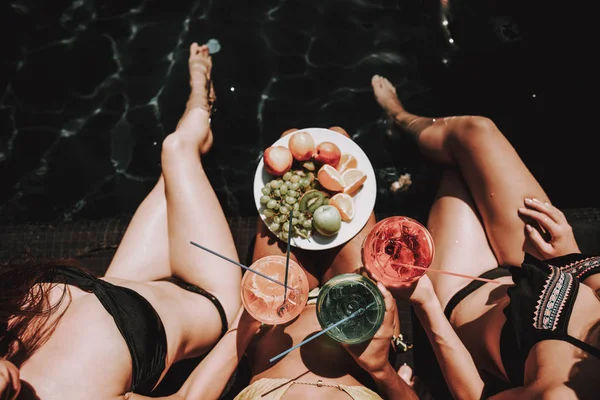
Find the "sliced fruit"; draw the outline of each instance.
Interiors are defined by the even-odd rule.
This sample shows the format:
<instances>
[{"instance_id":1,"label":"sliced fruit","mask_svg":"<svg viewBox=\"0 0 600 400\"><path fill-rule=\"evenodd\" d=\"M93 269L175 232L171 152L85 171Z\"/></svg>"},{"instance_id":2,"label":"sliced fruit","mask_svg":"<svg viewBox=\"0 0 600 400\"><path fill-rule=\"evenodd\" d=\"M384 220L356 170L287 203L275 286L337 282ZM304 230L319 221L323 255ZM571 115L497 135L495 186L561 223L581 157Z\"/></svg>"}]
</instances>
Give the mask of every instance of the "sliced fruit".
<instances>
[{"instance_id":1,"label":"sliced fruit","mask_svg":"<svg viewBox=\"0 0 600 400\"><path fill-rule=\"evenodd\" d=\"M300 211L313 213L315 210L323 204L325 196L324 193L318 190L310 190L301 197L299 205Z\"/></svg>"},{"instance_id":2,"label":"sliced fruit","mask_svg":"<svg viewBox=\"0 0 600 400\"><path fill-rule=\"evenodd\" d=\"M342 173L348 169L357 167L358 163L357 158L352 155L347 153L343 153L341 157L338 166L335 168L339 171L338 172Z\"/></svg>"},{"instance_id":3,"label":"sliced fruit","mask_svg":"<svg viewBox=\"0 0 600 400\"><path fill-rule=\"evenodd\" d=\"M354 203L353 198L349 195L345 193L338 193L331 197L328 204L333 206L337 208L341 216L342 221L349 222L353 219L355 212Z\"/></svg>"},{"instance_id":4,"label":"sliced fruit","mask_svg":"<svg viewBox=\"0 0 600 400\"><path fill-rule=\"evenodd\" d=\"M342 192L351 195L357 192L361 188L365 181L367 177L365 173L361 170L357 168L350 168L345 171L341 174L342 180L345 184Z\"/></svg>"},{"instance_id":5,"label":"sliced fruit","mask_svg":"<svg viewBox=\"0 0 600 400\"><path fill-rule=\"evenodd\" d=\"M344 188L345 184L341 174L333 167L331 165L325 164L318 170L317 178L319 182L325 189L336 192L341 192Z\"/></svg>"}]
</instances>

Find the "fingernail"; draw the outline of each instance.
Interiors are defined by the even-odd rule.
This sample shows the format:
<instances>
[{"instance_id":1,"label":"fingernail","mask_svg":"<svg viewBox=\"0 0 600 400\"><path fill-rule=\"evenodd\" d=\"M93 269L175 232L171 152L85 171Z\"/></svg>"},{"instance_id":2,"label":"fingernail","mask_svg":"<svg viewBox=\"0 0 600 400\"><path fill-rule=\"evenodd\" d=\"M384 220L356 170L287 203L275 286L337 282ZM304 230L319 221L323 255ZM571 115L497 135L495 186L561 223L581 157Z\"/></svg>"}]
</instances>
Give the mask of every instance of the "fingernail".
<instances>
[{"instance_id":1,"label":"fingernail","mask_svg":"<svg viewBox=\"0 0 600 400\"><path fill-rule=\"evenodd\" d=\"M518 209L519 212L526 212L527 210L526 208L520 207Z\"/></svg>"},{"instance_id":2,"label":"fingernail","mask_svg":"<svg viewBox=\"0 0 600 400\"><path fill-rule=\"evenodd\" d=\"M531 203L532 201L533 200L529 198L525 198L525 203Z\"/></svg>"},{"instance_id":3,"label":"fingernail","mask_svg":"<svg viewBox=\"0 0 600 400\"><path fill-rule=\"evenodd\" d=\"M527 231L531 233L533 231L533 227L531 225L527 224L525 226Z\"/></svg>"},{"instance_id":4,"label":"fingernail","mask_svg":"<svg viewBox=\"0 0 600 400\"><path fill-rule=\"evenodd\" d=\"M385 286L380 282L377 282L377 285L380 290L380 291L384 291L385 290Z\"/></svg>"},{"instance_id":5,"label":"fingernail","mask_svg":"<svg viewBox=\"0 0 600 400\"><path fill-rule=\"evenodd\" d=\"M532 198L532 201L537 202L539 203L540 201L538 199L534 198Z\"/></svg>"}]
</instances>

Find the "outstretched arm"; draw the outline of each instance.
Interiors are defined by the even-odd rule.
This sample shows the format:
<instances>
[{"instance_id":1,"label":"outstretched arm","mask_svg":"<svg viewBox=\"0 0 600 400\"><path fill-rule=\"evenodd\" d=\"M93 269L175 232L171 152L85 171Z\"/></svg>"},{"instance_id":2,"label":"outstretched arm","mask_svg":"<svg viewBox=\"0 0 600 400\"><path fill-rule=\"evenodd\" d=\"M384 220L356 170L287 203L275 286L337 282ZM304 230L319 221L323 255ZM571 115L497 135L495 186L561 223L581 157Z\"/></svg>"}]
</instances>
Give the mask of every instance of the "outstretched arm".
<instances>
[{"instance_id":1,"label":"outstretched arm","mask_svg":"<svg viewBox=\"0 0 600 400\"><path fill-rule=\"evenodd\" d=\"M394 295L410 300L417 316L427 334L447 384L455 399L480 399L484 388L484 384L470 354L456 333L446 317L436 296L429 278L425 275L410 287L403 287L391 289Z\"/></svg>"},{"instance_id":2,"label":"outstretched arm","mask_svg":"<svg viewBox=\"0 0 600 400\"><path fill-rule=\"evenodd\" d=\"M242 306L230 328L225 335L193 371L177 393L161 399L180 400L215 400L219 398L256 332L261 324L249 316ZM129 393L124 398L128 400L138 400L149 399L151 398Z\"/></svg>"},{"instance_id":3,"label":"outstretched arm","mask_svg":"<svg viewBox=\"0 0 600 400\"><path fill-rule=\"evenodd\" d=\"M346 349L355 360L360 367L370 374L377 386L380 393L384 399L395 399L418 400L418 397L412 388L401 378L388 361L388 355L394 330L394 320L397 315L396 303L391 293L387 290L383 284L379 283L377 285L384 297L386 310L383 322L380 328L369 342L356 345L345 345Z\"/></svg>"}]
</instances>

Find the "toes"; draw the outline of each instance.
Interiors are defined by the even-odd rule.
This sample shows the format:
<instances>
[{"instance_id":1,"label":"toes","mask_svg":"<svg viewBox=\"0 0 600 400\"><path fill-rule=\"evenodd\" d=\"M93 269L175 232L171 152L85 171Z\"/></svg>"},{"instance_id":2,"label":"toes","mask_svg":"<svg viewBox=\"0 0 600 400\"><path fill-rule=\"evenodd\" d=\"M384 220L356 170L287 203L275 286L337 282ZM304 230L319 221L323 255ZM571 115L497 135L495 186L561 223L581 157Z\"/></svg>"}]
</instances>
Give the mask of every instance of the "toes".
<instances>
[{"instance_id":1,"label":"toes","mask_svg":"<svg viewBox=\"0 0 600 400\"><path fill-rule=\"evenodd\" d=\"M195 42L191 44L190 49L190 60L196 53L198 48L198 44Z\"/></svg>"}]
</instances>

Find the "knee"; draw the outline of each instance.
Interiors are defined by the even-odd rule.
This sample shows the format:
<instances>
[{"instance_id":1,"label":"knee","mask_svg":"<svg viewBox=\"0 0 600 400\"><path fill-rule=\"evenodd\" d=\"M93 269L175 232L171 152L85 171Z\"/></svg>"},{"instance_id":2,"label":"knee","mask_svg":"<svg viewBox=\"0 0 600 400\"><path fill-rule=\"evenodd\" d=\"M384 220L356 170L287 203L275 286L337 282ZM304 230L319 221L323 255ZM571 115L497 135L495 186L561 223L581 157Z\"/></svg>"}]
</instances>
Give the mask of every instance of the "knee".
<instances>
[{"instance_id":1,"label":"knee","mask_svg":"<svg viewBox=\"0 0 600 400\"><path fill-rule=\"evenodd\" d=\"M458 122L456 131L464 132L472 134L483 134L495 131L497 131L497 128L494 122L490 119L486 117L478 116L470 116L468 117L462 117L460 121Z\"/></svg>"},{"instance_id":2,"label":"knee","mask_svg":"<svg viewBox=\"0 0 600 400\"><path fill-rule=\"evenodd\" d=\"M163 141L161 154L162 158L169 157L179 154L183 148L183 144L181 138L174 134L169 134Z\"/></svg>"},{"instance_id":3,"label":"knee","mask_svg":"<svg viewBox=\"0 0 600 400\"><path fill-rule=\"evenodd\" d=\"M179 135L175 134L170 134L163 140L161 154L161 161L165 166L165 163L170 164L174 161L183 159L182 157L189 153L194 155L194 159L197 155L198 157L198 152L193 143L186 143L185 138Z\"/></svg>"},{"instance_id":4,"label":"knee","mask_svg":"<svg viewBox=\"0 0 600 400\"><path fill-rule=\"evenodd\" d=\"M499 132L498 128L492 120L486 117L476 116L471 116L467 117L460 117L460 119L453 124L452 130L455 140L464 145L469 145L486 141L494 140L494 138Z\"/></svg>"}]
</instances>

